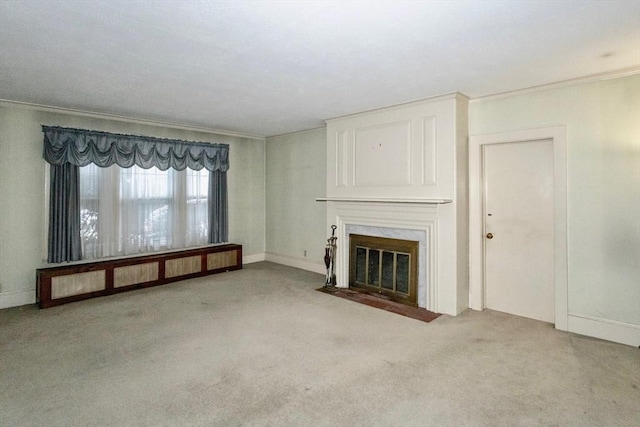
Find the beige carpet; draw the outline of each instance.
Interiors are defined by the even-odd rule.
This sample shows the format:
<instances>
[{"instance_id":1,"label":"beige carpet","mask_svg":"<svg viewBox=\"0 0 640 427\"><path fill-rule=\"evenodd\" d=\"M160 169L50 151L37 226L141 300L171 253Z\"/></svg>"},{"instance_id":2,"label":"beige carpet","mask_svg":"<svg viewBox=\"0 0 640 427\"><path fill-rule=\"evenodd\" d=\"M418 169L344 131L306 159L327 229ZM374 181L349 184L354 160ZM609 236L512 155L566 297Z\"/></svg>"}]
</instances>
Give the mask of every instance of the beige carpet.
<instances>
[{"instance_id":1,"label":"beige carpet","mask_svg":"<svg viewBox=\"0 0 640 427\"><path fill-rule=\"evenodd\" d=\"M557 425L562 426L636 426L640 424L640 350L633 348L557 331L548 324L494 312L468 312L458 317L443 316L426 323L313 291L323 284L323 276L269 263L248 264L243 270L42 310L29 307L0 310L0 426L233 426L237 425L304 426L433 426Z\"/></svg>"}]
</instances>

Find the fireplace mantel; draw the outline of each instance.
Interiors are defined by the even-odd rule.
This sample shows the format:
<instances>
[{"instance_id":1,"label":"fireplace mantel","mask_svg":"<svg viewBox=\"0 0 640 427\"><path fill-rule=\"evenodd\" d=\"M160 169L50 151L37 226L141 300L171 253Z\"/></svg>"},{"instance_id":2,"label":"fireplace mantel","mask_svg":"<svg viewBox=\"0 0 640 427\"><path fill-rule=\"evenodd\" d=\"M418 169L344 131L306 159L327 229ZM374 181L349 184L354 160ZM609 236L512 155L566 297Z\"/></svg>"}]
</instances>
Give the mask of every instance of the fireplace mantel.
<instances>
[{"instance_id":1,"label":"fireplace mantel","mask_svg":"<svg viewBox=\"0 0 640 427\"><path fill-rule=\"evenodd\" d=\"M327 197L325 198L316 198L316 202L339 202L374 203L410 204L443 204L452 203L453 199L442 199L420 198L361 198L339 197Z\"/></svg>"}]
</instances>

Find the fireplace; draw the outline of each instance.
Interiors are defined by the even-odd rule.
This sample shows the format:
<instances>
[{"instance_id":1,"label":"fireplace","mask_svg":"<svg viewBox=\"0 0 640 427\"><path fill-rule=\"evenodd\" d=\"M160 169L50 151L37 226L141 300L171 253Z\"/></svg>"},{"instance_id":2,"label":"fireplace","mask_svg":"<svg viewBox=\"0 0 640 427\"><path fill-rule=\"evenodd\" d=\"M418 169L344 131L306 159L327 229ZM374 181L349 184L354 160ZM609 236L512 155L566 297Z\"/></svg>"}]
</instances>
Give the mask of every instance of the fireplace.
<instances>
[{"instance_id":1,"label":"fireplace","mask_svg":"<svg viewBox=\"0 0 640 427\"><path fill-rule=\"evenodd\" d=\"M457 295L456 278L456 258L452 252L455 248L455 239L445 239L441 237L451 235L451 203L407 203L353 202L341 200L328 204L328 215L337 227L335 234L337 238L336 267L337 287L349 288L349 255L350 251L349 236L355 234L418 241L418 255L417 306L433 312L456 315L460 313L455 306L456 301L460 300Z\"/></svg>"},{"instance_id":2,"label":"fireplace","mask_svg":"<svg viewBox=\"0 0 640 427\"><path fill-rule=\"evenodd\" d=\"M469 269L468 254L468 189L467 98L459 93L355 114L327 120L327 150L326 197L316 199L327 203L327 231L334 224L337 248L335 262L336 287L350 287L349 236L355 234L418 241L417 268L417 306L433 312L457 315L467 308L469 299L468 276Z\"/></svg>"},{"instance_id":3,"label":"fireplace","mask_svg":"<svg viewBox=\"0 0 640 427\"><path fill-rule=\"evenodd\" d=\"M397 302L403 303L408 305L417 306L418 250L419 241L405 240L355 234L349 234L350 249L349 264L349 287L357 288L366 292L379 294Z\"/></svg>"},{"instance_id":4,"label":"fireplace","mask_svg":"<svg viewBox=\"0 0 640 427\"><path fill-rule=\"evenodd\" d=\"M420 307L434 311L436 298L433 287L435 270L433 225L427 217L429 209L420 208L415 214L420 216L421 222L413 222L399 221L400 217L416 209L413 207L404 207L400 214L398 207L380 205L368 206L366 211L360 211L360 205L350 205L360 213L356 216L350 216L355 211L350 211L347 204L340 203L337 234L338 238L337 265L338 286L350 287L350 248L351 236L360 235L375 238L384 238L393 240L410 241L417 243L417 251L412 260L412 267L416 269L416 278L414 282L416 294L415 303ZM394 217L388 221L384 220L387 216Z\"/></svg>"}]
</instances>

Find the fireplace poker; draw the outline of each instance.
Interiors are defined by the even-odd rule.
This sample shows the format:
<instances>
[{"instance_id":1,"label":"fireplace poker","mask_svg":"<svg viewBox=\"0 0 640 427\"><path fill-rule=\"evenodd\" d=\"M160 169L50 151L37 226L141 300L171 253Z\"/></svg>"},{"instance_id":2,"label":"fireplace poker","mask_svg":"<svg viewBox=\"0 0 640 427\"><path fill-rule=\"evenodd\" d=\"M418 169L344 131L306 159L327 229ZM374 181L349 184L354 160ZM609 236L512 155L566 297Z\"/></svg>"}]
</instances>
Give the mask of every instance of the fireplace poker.
<instances>
[{"instance_id":1,"label":"fireplace poker","mask_svg":"<svg viewBox=\"0 0 640 427\"><path fill-rule=\"evenodd\" d=\"M337 237L335 237L335 231L337 228L336 224L331 226L332 232L331 237L327 240L327 244L325 250L325 254L324 259L327 270L325 282L325 287L329 286L336 287L335 262L335 256L337 249Z\"/></svg>"}]
</instances>

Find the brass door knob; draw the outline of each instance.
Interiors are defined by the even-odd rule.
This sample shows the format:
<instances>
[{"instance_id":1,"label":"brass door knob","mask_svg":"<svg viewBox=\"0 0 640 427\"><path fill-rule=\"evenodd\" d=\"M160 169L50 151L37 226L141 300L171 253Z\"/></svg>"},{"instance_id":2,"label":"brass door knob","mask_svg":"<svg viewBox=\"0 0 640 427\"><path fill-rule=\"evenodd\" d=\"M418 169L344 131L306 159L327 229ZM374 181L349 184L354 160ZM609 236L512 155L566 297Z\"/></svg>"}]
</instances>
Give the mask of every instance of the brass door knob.
<instances>
[{"instance_id":1,"label":"brass door knob","mask_svg":"<svg viewBox=\"0 0 640 427\"><path fill-rule=\"evenodd\" d=\"M486 238L489 239L493 239L493 237L494 237L492 233L487 233Z\"/></svg>"}]
</instances>

